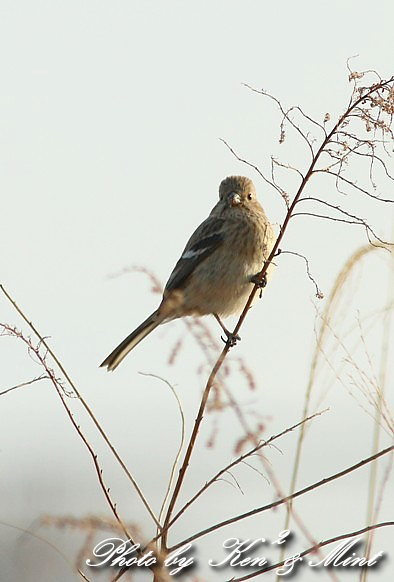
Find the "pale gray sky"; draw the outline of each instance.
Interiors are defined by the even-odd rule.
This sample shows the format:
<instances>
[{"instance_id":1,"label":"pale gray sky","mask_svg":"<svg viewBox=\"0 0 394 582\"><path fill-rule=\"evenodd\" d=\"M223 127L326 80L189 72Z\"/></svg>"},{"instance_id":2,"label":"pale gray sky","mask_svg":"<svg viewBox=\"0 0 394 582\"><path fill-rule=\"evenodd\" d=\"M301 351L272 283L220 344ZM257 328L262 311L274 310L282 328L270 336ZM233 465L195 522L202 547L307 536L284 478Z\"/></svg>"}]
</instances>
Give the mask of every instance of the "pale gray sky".
<instances>
[{"instance_id":1,"label":"pale gray sky","mask_svg":"<svg viewBox=\"0 0 394 582\"><path fill-rule=\"evenodd\" d=\"M184 408L189 436L208 369L195 373L205 360L181 320L167 325L143 342L112 375L97 366L114 346L156 307L158 300L144 274L130 273L113 279L109 276L135 264L149 268L164 282L191 232L216 204L219 181L228 174L246 174L254 180L263 206L274 224L283 221L283 203L252 170L236 160L218 138L225 138L241 156L267 169L271 154L304 168L308 158L304 144L296 137L283 146L278 145L280 117L272 103L245 88L242 83L269 90L287 106L298 105L321 121L326 113L340 115L349 99L346 58L359 54L353 65L356 70L375 68L384 78L392 75L392 3L342 2L319 3L303 0L278 4L256 1L45 1L1 0L0 37L1 84L0 99L0 175L2 200L0 280L51 344L157 511L179 440L179 417L172 395L159 381L137 375L141 371L162 375L175 386ZM91 461L49 383L37 383L1 397L0 497L3 501L0 524L2 582L71 581L79 579L68 564L50 546L11 527L27 529L41 516L109 515ZM265 420L265 438L300 420L313 347L316 309L322 309L300 259L283 256L262 301L254 307L241 331L242 340L230 356L244 358L257 381L257 390L250 393L236 371L228 382L239 400ZM339 348L333 356L341 378L326 392L331 372L323 366L312 399L317 408L331 408L307 433L298 486L302 487L340 470L370 455L373 429L372 410L353 385L357 375L379 375L382 329L379 317L364 329L369 362L359 342L358 320L387 304L389 260L375 253L357 269L333 326L338 334L354 326L347 345L354 347L360 372L343 364L344 354ZM296 508L317 541L365 526L368 469L363 469L298 501ZM320 287L327 296L339 270L354 250L366 242L364 232L356 227L301 219L295 220L281 247L305 253ZM176 525L172 542L224 518L271 501L275 496L273 485L246 467L236 473L244 495L226 483L219 483ZM214 449L204 446L215 425L213 417L206 418L182 497L183 501L233 457L233 444L243 434L233 413L229 410L217 416L219 431ZM283 510L240 523L196 543L197 575L206 581L227 579L236 572L209 570L208 558L223 558L222 542L228 537L275 539L283 527ZM138 524L148 537L154 530L144 510L81 413L80 420L101 456L105 474L123 517ZM37 376L41 371L18 340L2 337L0 390ZM393 208L353 196L350 208L369 219L386 240L392 238ZM292 433L267 454L284 491L288 488L297 437ZM83 538L76 530L42 527L34 532L52 542L72 563ZM0 319L30 333L9 305L0 297ZM377 533L375 548L393 553L394 534L386 529ZM393 555L369 579L392 580ZM181 336L185 343L173 367L166 364L171 348ZM304 568L296 576L304 582L329 575ZM335 197L333 183L315 183L322 195ZM297 530L289 553L308 546ZM382 521L392 518L387 491L380 517ZM358 580L359 573L345 572L338 579ZM220 337L215 322L207 320L216 339ZM386 380L393 385L392 365ZM383 433L381 447L391 442ZM105 579L89 571L91 580Z\"/></svg>"}]
</instances>

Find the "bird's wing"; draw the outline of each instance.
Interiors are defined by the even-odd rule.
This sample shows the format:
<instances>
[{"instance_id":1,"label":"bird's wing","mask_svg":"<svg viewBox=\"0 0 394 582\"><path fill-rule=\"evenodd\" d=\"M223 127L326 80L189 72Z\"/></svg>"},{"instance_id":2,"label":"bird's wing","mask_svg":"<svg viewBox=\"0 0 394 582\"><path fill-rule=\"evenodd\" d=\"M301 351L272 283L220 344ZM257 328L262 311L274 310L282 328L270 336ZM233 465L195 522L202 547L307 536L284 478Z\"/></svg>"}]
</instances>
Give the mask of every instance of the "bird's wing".
<instances>
[{"instance_id":1,"label":"bird's wing","mask_svg":"<svg viewBox=\"0 0 394 582\"><path fill-rule=\"evenodd\" d=\"M189 240L180 258L176 264L167 282L165 289L167 292L172 290L182 288L196 267L223 243L224 238L223 227L224 220L213 216L210 216L197 228Z\"/></svg>"}]
</instances>

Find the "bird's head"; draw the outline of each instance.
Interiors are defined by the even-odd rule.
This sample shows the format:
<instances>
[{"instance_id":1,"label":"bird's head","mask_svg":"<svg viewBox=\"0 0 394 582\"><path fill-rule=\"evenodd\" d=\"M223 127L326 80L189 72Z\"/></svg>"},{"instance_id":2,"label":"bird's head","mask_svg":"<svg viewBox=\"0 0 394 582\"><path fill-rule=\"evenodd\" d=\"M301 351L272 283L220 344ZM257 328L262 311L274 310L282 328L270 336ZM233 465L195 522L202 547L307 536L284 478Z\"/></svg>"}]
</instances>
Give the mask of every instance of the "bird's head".
<instances>
[{"instance_id":1,"label":"bird's head","mask_svg":"<svg viewBox=\"0 0 394 582\"><path fill-rule=\"evenodd\" d=\"M220 201L230 208L231 207L246 207L256 202L256 191L253 183L249 178L242 176L231 176L224 179L221 183L219 189L219 195Z\"/></svg>"}]
</instances>

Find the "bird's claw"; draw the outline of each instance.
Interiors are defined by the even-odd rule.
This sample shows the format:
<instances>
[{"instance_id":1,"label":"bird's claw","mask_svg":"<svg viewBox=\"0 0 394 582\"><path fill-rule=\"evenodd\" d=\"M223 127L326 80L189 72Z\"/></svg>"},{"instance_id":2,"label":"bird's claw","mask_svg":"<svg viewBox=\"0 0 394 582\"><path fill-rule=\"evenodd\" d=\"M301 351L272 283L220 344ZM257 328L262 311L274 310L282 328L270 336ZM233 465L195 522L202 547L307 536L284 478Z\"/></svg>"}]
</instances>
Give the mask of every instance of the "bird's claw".
<instances>
[{"instance_id":1,"label":"bird's claw","mask_svg":"<svg viewBox=\"0 0 394 582\"><path fill-rule=\"evenodd\" d=\"M237 341L241 341L241 337L237 334L233 334L232 332L227 331L226 333L226 337L225 339L222 335L221 337L222 341L230 347L234 347L236 345Z\"/></svg>"},{"instance_id":2,"label":"bird's claw","mask_svg":"<svg viewBox=\"0 0 394 582\"><path fill-rule=\"evenodd\" d=\"M255 275L251 277L251 282L255 284L260 289L266 288L267 282L266 274L265 273L262 277L258 274Z\"/></svg>"}]
</instances>

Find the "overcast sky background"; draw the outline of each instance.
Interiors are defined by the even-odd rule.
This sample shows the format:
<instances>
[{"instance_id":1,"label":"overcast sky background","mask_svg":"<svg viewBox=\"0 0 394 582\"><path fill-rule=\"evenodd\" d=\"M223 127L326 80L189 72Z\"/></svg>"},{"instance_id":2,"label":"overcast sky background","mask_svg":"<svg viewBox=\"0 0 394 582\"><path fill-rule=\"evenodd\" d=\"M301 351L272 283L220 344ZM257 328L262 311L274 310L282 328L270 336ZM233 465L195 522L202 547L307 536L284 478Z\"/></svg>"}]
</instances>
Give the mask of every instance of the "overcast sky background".
<instances>
[{"instance_id":1,"label":"overcast sky background","mask_svg":"<svg viewBox=\"0 0 394 582\"><path fill-rule=\"evenodd\" d=\"M267 170L271 154L304 170L309 156L301 139L290 137L283 147L278 145L280 117L273 103L243 87L242 83L269 90L287 106L298 105L321 122L328 111L333 119L343 111L349 99L346 58L359 54L353 65L356 70L375 69L385 78L392 74L392 2L364 3L353 1L274 3L255 1L41 1L1 0L0 37L1 84L0 99L1 261L0 280L55 350L157 512L179 440L180 418L172 395L162 382L139 375L139 371L161 375L175 387L184 409L188 437L208 371L201 352L181 320L162 327L141 344L112 375L97 367L101 360L159 303L146 276L135 272L112 276L133 265L148 267L164 284L190 234L216 204L219 181L229 174L246 174L255 181L259 198L272 222L280 224L284 216L283 202L252 170L236 160L218 138L224 138L243 157ZM48 381L15 390L1 398L0 493L1 581L68 582L79 579L71 567L84 538L79 530L35 527L42 516L110 516L89 456ZM299 421L313 350L317 310L323 310L325 302L316 299L301 258L282 256L267 290L244 322L241 341L230 355L234 371L227 382L255 425L257 413L266 425L265 438ZM373 252L354 271L333 322L336 334L353 329L346 339L360 370L343 363L344 353L338 348L332 358L342 381L334 381L328 366L323 366L313 392L313 409L331 407L308 431L298 483L300 488L355 463L371 454L374 414L353 382L379 374L383 317L369 315L383 309L392 296L389 253ZM299 499L295 508L317 541L365 526L368 467ZM292 225L280 247L307 254L313 274L326 298L340 269L353 252L367 241L359 227L299 218ZM208 525L276 499L273 484L246 466L235 473L244 494L224 481L215 485L177 524L170 541L175 542ZM183 502L234 456L234 444L243 433L232 410L206 416L182 495ZM209 570L206 561L225 557L221 544L227 537L275 539L283 527L283 509L229 527L196 543L197 575L200 580L225 580L236 572ZM155 532L144 508L76 405L73 409L97 451L123 520L138 524L147 538ZM19 340L0 338L1 391L42 373ZM385 240L393 239L393 208L355 196L346 200L345 207L368 219ZM296 441L296 433L284 437L267 455L284 491L288 490ZM0 297L0 319L30 333L4 297ZM237 370L236 357L243 357L258 383L251 393ZM376 533L375 549L393 553L394 535L387 528ZM392 580L394 555L389 555L379 570L370 571L370 580ZM337 201L333 182L312 183L311 190ZM295 578L304 581L329 578L328 574L303 567ZM296 529L289 555L310 545ZM380 521L392 519L393 507L386 490ZM170 350L181 337L184 344L173 366L167 366ZM46 542L20 532L29 528L62 551L69 563ZM338 573L339 580L359 580L359 572ZM215 426L219 429L214 448L205 446ZM220 341L216 322L206 319L216 339ZM274 562L280 553L271 549L265 555ZM393 384L392 364L387 373L387 387ZM291 194L296 182L283 176ZM89 570L90 580L108 579ZM365 347L360 340L359 319L363 324ZM391 443L383 432L380 447ZM383 192L393 199L393 186ZM380 464L379 480L388 462ZM140 571L135 579L149 580Z\"/></svg>"}]
</instances>

